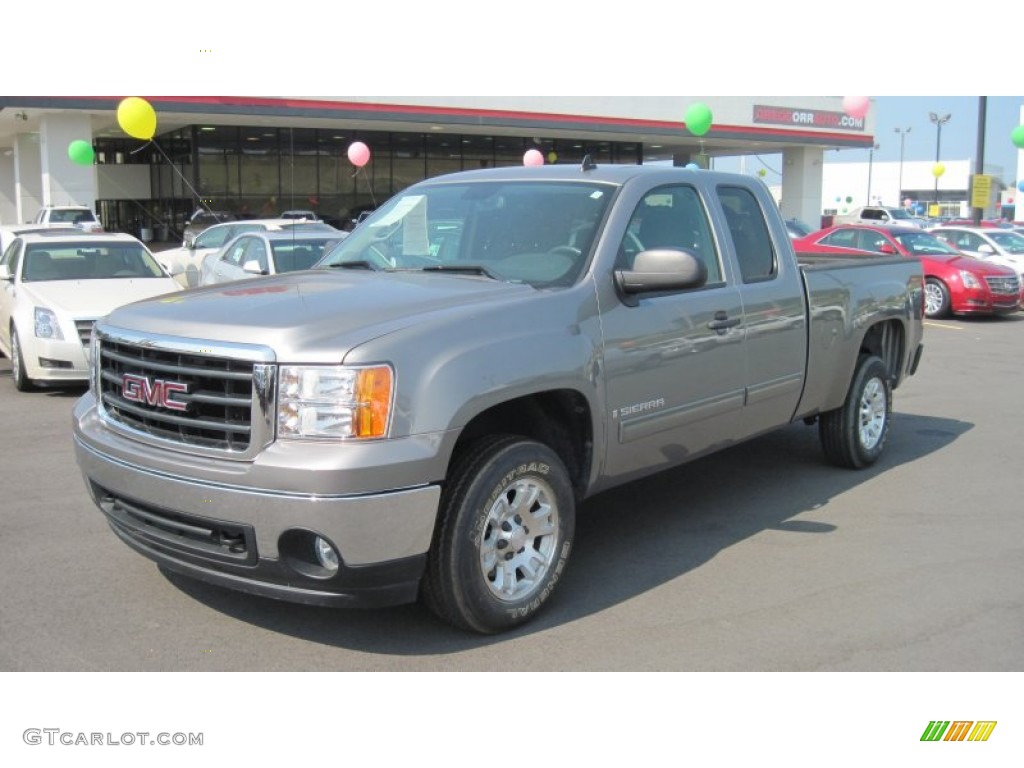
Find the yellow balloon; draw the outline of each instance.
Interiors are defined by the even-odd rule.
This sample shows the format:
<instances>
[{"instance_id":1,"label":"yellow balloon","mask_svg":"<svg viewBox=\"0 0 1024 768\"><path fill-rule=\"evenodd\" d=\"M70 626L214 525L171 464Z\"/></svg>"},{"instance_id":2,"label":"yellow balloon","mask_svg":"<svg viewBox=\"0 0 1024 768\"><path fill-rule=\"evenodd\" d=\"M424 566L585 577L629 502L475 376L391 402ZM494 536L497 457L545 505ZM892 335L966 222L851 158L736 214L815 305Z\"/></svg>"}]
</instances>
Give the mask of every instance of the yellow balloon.
<instances>
[{"instance_id":1,"label":"yellow balloon","mask_svg":"<svg viewBox=\"0 0 1024 768\"><path fill-rule=\"evenodd\" d=\"M139 139L148 140L152 139L155 133L157 121L154 109L146 100L138 97L128 97L121 101L117 110L117 117L120 127L129 135Z\"/></svg>"},{"instance_id":2,"label":"yellow balloon","mask_svg":"<svg viewBox=\"0 0 1024 768\"><path fill-rule=\"evenodd\" d=\"M938 163L934 165L932 171L933 175L937 178L942 176L945 172L945 168L942 163Z\"/></svg>"}]
</instances>

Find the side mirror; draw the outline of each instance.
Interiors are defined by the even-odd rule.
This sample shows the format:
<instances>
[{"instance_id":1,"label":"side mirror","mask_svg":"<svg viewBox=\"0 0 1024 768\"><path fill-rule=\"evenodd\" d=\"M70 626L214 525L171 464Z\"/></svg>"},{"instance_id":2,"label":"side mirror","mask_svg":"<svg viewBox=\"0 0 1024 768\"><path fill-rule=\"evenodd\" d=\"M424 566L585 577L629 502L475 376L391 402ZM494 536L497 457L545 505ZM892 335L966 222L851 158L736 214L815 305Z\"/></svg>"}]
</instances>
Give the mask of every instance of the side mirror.
<instances>
[{"instance_id":1,"label":"side mirror","mask_svg":"<svg viewBox=\"0 0 1024 768\"><path fill-rule=\"evenodd\" d=\"M183 240L182 246L187 249L195 249L195 235L187 235Z\"/></svg>"},{"instance_id":2,"label":"side mirror","mask_svg":"<svg viewBox=\"0 0 1024 768\"><path fill-rule=\"evenodd\" d=\"M891 255L896 255L897 253L896 249L892 246L888 244L884 244L878 247L878 251L880 254Z\"/></svg>"},{"instance_id":3,"label":"side mirror","mask_svg":"<svg viewBox=\"0 0 1024 768\"><path fill-rule=\"evenodd\" d=\"M703 286L708 278L705 263L689 250L663 248L642 251L636 254L632 270L615 270L614 275L616 284L620 291L627 296L649 292L686 290Z\"/></svg>"},{"instance_id":4,"label":"side mirror","mask_svg":"<svg viewBox=\"0 0 1024 768\"><path fill-rule=\"evenodd\" d=\"M266 273L261 267L257 260L249 260L244 263L243 268L244 272L256 275L264 275Z\"/></svg>"},{"instance_id":5,"label":"side mirror","mask_svg":"<svg viewBox=\"0 0 1024 768\"><path fill-rule=\"evenodd\" d=\"M996 253L994 247L986 243L984 243L978 246L977 252L981 254L990 255L995 255Z\"/></svg>"}]
</instances>

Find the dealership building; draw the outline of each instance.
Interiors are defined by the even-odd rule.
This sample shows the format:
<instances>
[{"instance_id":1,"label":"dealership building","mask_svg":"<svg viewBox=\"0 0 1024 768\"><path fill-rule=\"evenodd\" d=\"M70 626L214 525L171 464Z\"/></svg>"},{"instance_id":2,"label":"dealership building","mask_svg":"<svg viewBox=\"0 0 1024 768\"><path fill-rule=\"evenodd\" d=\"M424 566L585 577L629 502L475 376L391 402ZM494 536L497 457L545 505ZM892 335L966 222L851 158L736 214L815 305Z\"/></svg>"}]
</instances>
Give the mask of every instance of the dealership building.
<instances>
[{"instance_id":1,"label":"dealership building","mask_svg":"<svg viewBox=\"0 0 1024 768\"><path fill-rule=\"evenodd\" d=\"M95 208L107 229L162 239L178 238L189 216L198 208L228 211L247 217L275 216L287 209L313 210L328 221L344 222L418 180L460 170L522 164L527 151L538 149L547 163L579 164L587 154L597 163L669 163L713 168L718 159L781 154L780 206L785 216L816 222L822 213L824 156L828 150L867 149L873 146L874 109L861 119L844 113L841 97L556 97L552 96L436 97L145 97L158 116L153 140L133 138L120 127L116 110L123 97L0 96L0 225L23 223L45 205L80 204ZM705 105L713 115L710 128L698 136L684 118L693 105ZM69 157L70 144L87 140L94 150L94 162L82 165ZM370 162L356 168L346 151L356 141L370 147Z\"/></svg>"}]
</instances>

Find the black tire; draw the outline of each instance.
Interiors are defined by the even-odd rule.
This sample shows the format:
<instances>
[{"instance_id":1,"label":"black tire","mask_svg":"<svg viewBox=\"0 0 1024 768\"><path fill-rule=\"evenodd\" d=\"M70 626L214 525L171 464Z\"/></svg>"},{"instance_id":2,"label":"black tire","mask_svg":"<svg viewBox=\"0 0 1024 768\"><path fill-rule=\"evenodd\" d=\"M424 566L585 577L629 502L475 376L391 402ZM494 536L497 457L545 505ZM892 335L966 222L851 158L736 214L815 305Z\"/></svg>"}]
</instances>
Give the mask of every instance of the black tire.
<instances>
[{"instance_id":1,"label":"black tire","mask_svg":"<svg viewBox=\"0 0 1024 768\"><path fill-rule=\"evenodd\" d=\"M947 286L940 280L936 278L927 278L925 288L925 316L929 318L943 318L950 314L951 303L950 294Z\"/></svg>"},{"instance_id":2,"label":"black tire","mask_svg":"<svg viewBox=\"0 0 1024 768\"><path fill-rule=\"evenodd\" d=\"M860 355L847 397L841 407L821 415L819 419L819 434L825 455L831 463L845 468L860 469L874 464L882 454L887 442L892 410L892 390L888 369L878 356Z\"/></svg>"},{"instance_id":3,"label":"black tire","mask_svg":"<svg viewBox=\"0 0 1024 768\"><path fill-rule=\"evenodd\" d=\"M560 579L572 548L576 503L568 473L558 455L546 445L520 437L503 435L487 437L468 447L454 463L440 505L439 517L423 581L422 594L425 603L440 619L464 629L490 635L530 620L545 604Z\"/></svg>"},{"instance_id":4,"label":"black tire","mask_svg":"<svg viewBox=\"0 0 1024 768\"><path fill-rule=\"evenodd\" d=\"M11 331L11 362L12 380L16 389L23 392L32 391L34 387L32 380L27 377L20 342L16 328L12 326Z\"/></svg>"}]
</instances>

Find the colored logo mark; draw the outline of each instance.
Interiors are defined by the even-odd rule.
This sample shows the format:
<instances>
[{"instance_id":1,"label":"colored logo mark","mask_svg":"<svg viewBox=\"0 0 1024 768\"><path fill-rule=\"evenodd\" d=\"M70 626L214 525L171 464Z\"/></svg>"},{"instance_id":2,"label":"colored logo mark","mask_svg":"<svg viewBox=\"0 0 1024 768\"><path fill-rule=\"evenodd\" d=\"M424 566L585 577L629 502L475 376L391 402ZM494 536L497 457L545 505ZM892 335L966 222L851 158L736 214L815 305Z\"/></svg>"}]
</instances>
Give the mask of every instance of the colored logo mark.
<instances>
[{"instance_id":1,"label":"colored logo mark","mask_svg":"<svg viewBox=\"0 0 1024 768\"><path fill-rule=\"evenodd\" d=\"M925 741L987 741L998 721L930 721L920 740Z\"/></svg>"}]
</instances>

